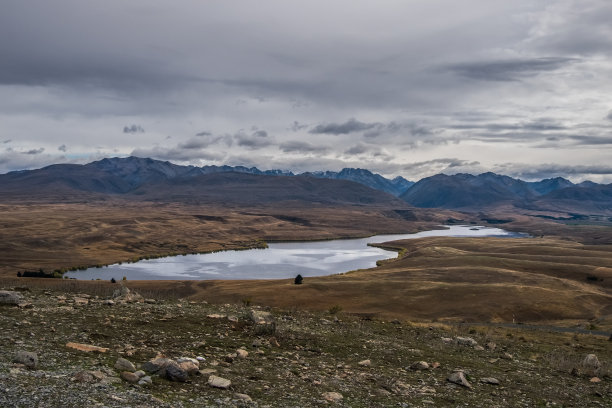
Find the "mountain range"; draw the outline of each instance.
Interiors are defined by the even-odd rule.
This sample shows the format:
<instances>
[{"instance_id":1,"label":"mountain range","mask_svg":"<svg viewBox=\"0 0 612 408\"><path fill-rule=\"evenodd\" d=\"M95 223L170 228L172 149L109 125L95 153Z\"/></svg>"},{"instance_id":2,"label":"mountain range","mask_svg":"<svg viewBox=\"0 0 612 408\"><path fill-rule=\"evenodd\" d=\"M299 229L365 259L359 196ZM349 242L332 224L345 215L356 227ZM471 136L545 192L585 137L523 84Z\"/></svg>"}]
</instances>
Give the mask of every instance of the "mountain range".
<instances>
[{"instance_id":1,"label":"mountain range","mask_svg":"<svg viewBox=\"0 0 612 408\"><path fill-rule=\"evenodd\" d=\"M398 204L400 199L414 207L437 208L472 211L510 206L523 209L564 211L585 214L612 214L612 184L604 185L588 181L577 184L560 177L529 182L489 172L478 175L464 174L447 175L440 174L425 178L415 183L401 177L389 179L365 169L346 168L338 172L324 171L297 174L280 170L260 170L254 167L234 166L184 166L148 158L129 157L125 158L107 158L84 165L58 164L35 170L16 171L0 175L0 193L4 197L17 197L52 196L58 198L91 195L121 195L127 198L208 202L225 202L249 204L280 201L303 201L315 203Z\"/></svg>"}]
</instances>

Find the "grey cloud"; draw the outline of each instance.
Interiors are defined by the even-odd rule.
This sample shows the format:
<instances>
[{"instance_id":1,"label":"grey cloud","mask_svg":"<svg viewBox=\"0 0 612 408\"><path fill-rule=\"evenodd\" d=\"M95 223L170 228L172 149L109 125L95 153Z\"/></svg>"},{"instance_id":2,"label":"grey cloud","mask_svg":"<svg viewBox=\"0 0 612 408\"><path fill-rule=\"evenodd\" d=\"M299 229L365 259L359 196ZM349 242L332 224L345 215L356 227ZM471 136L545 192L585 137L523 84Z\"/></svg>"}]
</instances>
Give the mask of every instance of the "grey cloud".
<instances>
[{"instance_id":1,"label":"grey cloud","mask_svg":"<svg viewBox=\"0 0 612 408\"><path fill-rule=\"evenodd\" d=\"M209 146L209 145L208 141L195 139L191 139L187 141L178 145L179 148L184 149L190 150L193 149L201 149L205 148Z\"/></svg>"},{"instance_id":2,"label":"grey cloud","mask_svg":"<svg viewBox=\"0 0 612 408\"><path fill-rule=\"evenodd\" d=\"M131 134L140 133L145 133L145 131L142 126L133 124L130 126L124 126L123 131L123 133Z\"/></svg>"},{"instance_id":3,"label":"grey cloud","mask_svg":"<svg viewBox=\"0 0 612 408\"><path fill-rule=\"evenodd\" d=\"M599 136L577 135L573 135L568 137L579 145L612 145L612 135L604 136Z\"/></svg>"},{"instance_id":4,"label":"grey cloud","mask_svg":"<svg viewBox=\"0 0 612 408\"><path fill-rule=\"evenodd\" d=\"M201 137L206 136L210 136L212 135L211 132L205 131L201 132L200 132L195 135L196 136Z\"/></svg>"},{"instance_id":5,"label":"grey cloud","mask_svg":"<svg viewBox=\"0 0 612 408\"><path fill-rule=\"evenodd\" d=\"M343 123L335 123L321 124L316 126L308 132L314 134L331 134L336 135L347 134L355 132L363 131L371 129L382 126L380 123L366 123L358 121L352 118L347 121Z\"/></svg>"},{"instance_id":6,"label":"grey cloud","mask_svg":"<svg viewBox=\"0 0 612 408\"><path fill-rule=\"evenodd\" d=\"M612 121L612 110L611 110L606 117L607 119Z\"/></svg>"},{"instance_id":7,"label":"grey cloud","mask_svg":"<svg viewBox=\"0 0 612 408\"><path fill-rule=\"evenodd\" d=\"M156 146L152 148L138 148L133 150L129 155L140 157L149 157L161 160L184 162L194 162L192 161L200 162L204 160L217 162L222 160L225 156L223 153L215 152L199 149L186 149L179 147L169 148Z\"/></svg>"},{"instance_id":8,"label":"grey cloud","mask_svg":"<svg viewBox=\"0 0 612 408\"><path fill-rule=\"evenodd\" d=\"M539 180L547 178L551 178L559 176L584 180L591 176L608 176L612 175L612 166L608 165L561 165L552 163L537 165L536 166L528 164L514 163L500 165L494 170L525 180Z\"/></svg>"},{"instance_id":9,"label":"grey cloud","mask_svg":"<svg viewBox=\"0 0 612 408\"><path fill-rule=\"evenodd\" d=\"M10 139L9 139L2 141L3 144L7 144L13 141Z\"/></svg>"},{"instance_id":10,"label":"grey cloud","mask_svg":"<svg viewBox=\"0 0 612 408\"><path fill-rule=\"evenodd\" d=\"M23 154L30 155L37 155L43 153L45 149L43 148L39 148L37 149L32 149L22 152Z\"/></svg>"},{"instance_id":11,"label":"grey cloud","mask_svg":"<svg viewBox=\"0 0 612 408\"><path fill-rule=\"evenodd\" d=\"M535 76L541 73L546 72L555 71L578 61L578 59L562 57L542 57L544 58L521 59L493 61L481 61L450 65L448 69L456 74L470 79L490 81L516 81L525 78Z\"/></svg>"},{"instance_id":12,"label":"grey cloud","mask_svg":"<svg viewBox=\"0 0 612 408\"><path fill-rule=\"evenodd\" d=\"M316 146L312 144L306 142L298 141L289 141L280 144L279 147L280 150L286 153L326 153L329 149L324 146Z\"/></svg>"},{"instance_id":13,"label":"grey cloud","mask_svg":"<svg viewBox=\"0 0 612 408\"><path fill-rule=\"evenodd\" d=\"M268 137L268 133L264 130L256 130L252 135L252 136L262 138Z\"/></svg>"},{"instance_id":14,"label":"grey cloud","mask_svg":"<svg viewBox=\"0 0 612 408\"><path fill-rule=\"evenodd\" d=\"M65 144L64 144L62 146L61 144L58 148L57 147L58 151L66 152L67 150L67 148Z\"/></svg>"},{"instance_id":15,"label":"grey cloud","mask_svg":"<svg viewBox=\"0 0 612 408\"><path fill-rule=\"evenodd\" d=\"M299 131L303 129L308 128L309 125L303 124L297 121L294 121L291 126L290 129L295 132ZM612 116L612 113L611 114Z\"/></svg>"},{"instance_id":16,"label":"grey cloud","mask_svg":"<svg viewBox=\"0 0 612 408\"><path fill-rule=\"evenodd\" d=\"M532 34L527 43L544 52L553 52L575 55L597 55L610 56L610 40L612 33L610 25L610 19L612 15L612 3L607 0L582 0L580 1L561 1L553 2L543 11L541 21L532 28Z\"/></svg>"},{"instance_id":17,"label":"grey cloud","mask_svg":"<svg viewBox=\"0 0 612 408\"><path fill-rule=\"evenodd\" d=\"M249 135L242 132L240 132L234 135L233 138L235 142L238 146L244 147L250 150L255 150L270 146L272 142L268 136L267 132L264 130L256 130Z\"/></svg>"},{"instance_id":18,"label":"grey cloud","mask_svg":"<svg viewBox=\"0 0 612 408\"><path fill-rule=\"evenodd\" d=\"M358 155L366 153L369 150L367 146L363 144L358 144L353 146L346 150L345 150L344 154L351 155Z\"/></svg>"}]
</instances>

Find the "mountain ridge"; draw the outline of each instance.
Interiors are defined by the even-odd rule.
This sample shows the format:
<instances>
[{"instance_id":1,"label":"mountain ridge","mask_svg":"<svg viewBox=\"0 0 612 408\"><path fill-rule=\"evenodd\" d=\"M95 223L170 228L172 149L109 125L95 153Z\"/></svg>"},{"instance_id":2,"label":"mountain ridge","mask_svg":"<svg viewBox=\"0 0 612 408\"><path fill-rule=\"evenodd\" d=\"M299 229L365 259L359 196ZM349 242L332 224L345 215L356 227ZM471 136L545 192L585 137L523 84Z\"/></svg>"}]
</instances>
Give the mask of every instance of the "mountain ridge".
<instances>
[{"instance_id":1,"label":"mountain ridge","mask_svg":"<svg viewBox=\"0 0 612 408\"><path fill-rule=\"evenodd\" d=\"M54 164L40 169L16 171L0 175L0 194L5 196L54 195L58 197L92 194L152 197L161 201L164 192L187 200L187 194L178 190L179 186L194 196L207 200L213 198L223 201L222 191L207 191L205 184L221 183L233 200L255 202L240 198L240 185L244 184L241 191L263 201L297 199L316 202L340 202L373 203L397 198L414 207L474 211L510 206L521 209L565 211L574 212L612 213L612 184L605 185L587 181L575 184L561 176L530 182L491 172L476 175L461 173L452 175L440 174L424 178L415 183L400 176L390 179L362 168L345 168L340 171L320 171L297 174L282 170L261 170L255 167L216 165L201 166L179 165L166 161L131 156L126 158L106 158L86 164ZM265 177L256 179L244 175ZM278 178L274 182L266 177ZM311 180L320 180L318 185ZM324 180L338 182L331 184Z\"/></svg>"}]
</instances>

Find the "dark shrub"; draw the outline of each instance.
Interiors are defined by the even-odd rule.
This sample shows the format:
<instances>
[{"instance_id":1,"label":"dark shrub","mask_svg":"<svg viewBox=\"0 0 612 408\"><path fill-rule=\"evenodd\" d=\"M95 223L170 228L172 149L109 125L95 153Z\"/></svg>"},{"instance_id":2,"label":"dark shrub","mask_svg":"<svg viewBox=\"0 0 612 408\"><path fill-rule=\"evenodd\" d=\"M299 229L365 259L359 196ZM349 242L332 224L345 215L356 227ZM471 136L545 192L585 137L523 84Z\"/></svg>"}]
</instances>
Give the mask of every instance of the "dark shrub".
<instances>
[{"instance_id":1,"label":"dark shrub","mask_svg":"<svg viewBox=\"0 0 612 408\"><path fill-rule=\"evenodd\" d=\"M303 280L303 276L302 278L301 274L298 274L295 279L294 282L297 285L302 284Z\"/></svg>"}]
</instances>

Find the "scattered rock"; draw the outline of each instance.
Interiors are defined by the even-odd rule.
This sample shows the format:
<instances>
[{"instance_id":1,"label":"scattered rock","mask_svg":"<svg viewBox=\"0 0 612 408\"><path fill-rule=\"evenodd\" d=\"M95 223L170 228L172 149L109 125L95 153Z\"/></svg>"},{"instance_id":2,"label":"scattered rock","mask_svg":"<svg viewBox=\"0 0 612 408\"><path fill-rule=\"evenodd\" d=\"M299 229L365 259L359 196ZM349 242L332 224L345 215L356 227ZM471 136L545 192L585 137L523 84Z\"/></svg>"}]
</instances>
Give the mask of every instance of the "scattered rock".
<instances>
[{"instance_id":1,"label":"scattered rock","mask_svg":"<svg viewBox=\"0 0 612 408\"><path fill-rule=\"evenodd\" d=\"M427 362L423 361L419 361L414 363L410 366L411 369L416 370L426 370L430 368L430 366Z\"/></svg>"},{"instance_id":2,"label":"scattered rock","mask_svg":"<svg viewBox=\"0 0 612 408\"><path fill-rule=\"evenodd\" d=\"M218 314L211 314L207 315L207 318L216 319L222 319L226 318L226 315Z\"/></svg>"},{"instance_id":3,"label":"scattered rock","mask_svg":"<svg viewBox=\"0 0 612 408\"><path fill-rule=\"evenodd\" d=\"M492 342L487 342L485 346L487 349L492 351L496 349L496 343Z\"/></svg>"},{"instance_id":4,"label":"scattered rock","mask_svg":"<svg viewBox=\"0 0 612 408\"><path fill-rule=\"evenodd\" d=\"M136 371L136 367L128 360L124 358L118 358L117 362L115 363L114 368L120 371L134 372Z\"/></svg>"},{"instance_id":5,"label":"scattered rock","mask_svg":"<svg viewBox=\"0 0 612 408\"><path fill-rule=\"evenodd\" d=\"M459 337L455 337L455 343L459 345L474 347L478 344L473 338L469 337L461 337L457 336Z\"/></svg>"},{"instance_id":6,"label":"scattered rock","mask_svg":"<svg viewBox=\"0 0 612 408\"><path fill-rule=\"evenodd\" d=\"M146 362L142 365L142 369L148 373L156 374L163 370L172 360L167 358L160 357Z\"/></svg>"},{"instance_id":7,"label":"scattered rock","mask_svg":"<svg viewBox=\"0 0 612 408\"><path fill-rule=\"evenodd\" d=\"M195 363L192 361L183 361L179 363L179 367L183 370L189 375L194 375L198 373L199 373L199 365L197 362Z\"/></svg>"},{"instance_id":8,"label":"scattered rock","mask_svg":"<svg viewBox=\"0 0 612 408\"><path fill-rule=\"evenodd\" d=\"M237 349L236 352L237 357L243 359L247 358L249 354L246 350L242 349Z\"/></svg>"},{"instance_id":9,"label":"scattered rock","mask_svg":"<svg viewBox=\"0 0 612 408\"><path fill-rule=\"evenodd\" d=\"M595 354L588 354L582 362L582 366L587 375L596 377L599 373L601 366L600 362Z\"/></svg>"},{"instance_id":10,"label":"scattered rock","mask_svg":"<svg viewBox=\"0 0 612 408\"><path fill-rule=\"evenodd\" d=\"M100 347L93 345L83 344L70 342L66 344L66 347L85 352L95 352L104 353L108 352L109 348Z\"/></svg>"},{"instance_id":11,"label":"scattered rock","mask_svg":"<svg viewBox=\"0 0 612 408\"><path fill-rule=\"evenodd\" d=\"M237 393L233 396L238 400L239 400L247 402L251 402L252 400L250 396L246 394L238 393Z\"/></svg>"},{"instance_id":12,"label":"scattered rock","mask_svg":"<svg viewBox=\"0 0 612 408\"><path fill-rule=\"evenodd\" d=\"M363 360L357 363L359 364L357 365L362 366L369 367L371 364L371 360L369 359L365 359L367 360Z\"/></svg>"},{"instance_id":13,"label":"scattered rock","mask_svg":"<svg viewBox=\"0 0 612 408\"><path fill-rule=\"evenodd\" d=\"M487 377L485 378L481 378L480 382L484 383L485 384L498 385L501 383L495 378L491 377Z\"/></svg>"},{"instance_id":14,"label":"scattered rock","mask_svg":"<svg viewBox=\"0 0 612 408\"><path fill-rule=\"evenodd\" d=\"M441 337L441 341L446 344L450 344L454 341L453 340L452 338L445 337Z\"/></svg>"},{"instance_id":15,"label":"scattered rock","mask_svg":"<svg viewBox=\"0 0 612 408\"><path fill-rule=\"evenodd\" d=\"M111 299L107 299L102 302L105 305L112 306L116 303Z\"/></svg>"},{"instance_id":16,"label":"scattered rock","mask_svg":"<svg viewBox=\"0 0 612 408\"><path fill-rule=\"evenodd\" d=\"M107 380L107 376L103 372L99 371L92 371L82 370L73 375L72 380L73 381L81 383L95 383Z\"/></svg>"},{"instance_id":17,"label":"scattered rock","mask_svg":"<svg viewBox=\"0 0 612 408\"><path fill-rule=\"evenodd\" d=\"M89 304L89 300L85 298L81 297L74 297L73 300L75 306L84 306Z\"/></svg>"},{"instance_id":18,"label":"scattered rock","mask_svg":"<svg viewBox=\"0 0 612 408\"><path fill-rule=\"evenodd\" d=\"M276 322L274 318L270 312L255 310L250 310L249 315L249 319L255 326L254 330L256 334L273 334L276 330Z\"/></svg>"},{"instance_id":19,"label":"scattered rock","mask_svg":"<svg viewBox=\"0 0 612 408\"><path fill-rule=\"evenodd\" d=\"M146 373L144 371L140 370L136 371L133 373L135 374L140 378L145 377L146 375Z\"/></svg>"},{"instance_id":20,"label":"scattered rock","mask_svg":"<svg viewBox=\"0 0 612 408\"><path fill-rule=\"evenodd\" d=\"M138 382L138 385L144 386L145 385L150 385L152 384L152 380L150 376L144 376L140 378Z\"/></svg>"},{"instance_id":21,"label":"scattered rock","mask_svg":"<svg viewBox=\"0 0 612 408\"><path fill-rule=\"evenodd\" d=\"M32 369L34 370L38 368L38 357L36 353L32 352L22 351L18 351L15 355L13 362L25 365L28 369Z\"/></svg>"},{"instance_id":22,"label":"scattered rock","mask_svg":"<svg viewBox=\"0 0 612 408\"><path fill-rule=\"evenodd\" d=\"M121 284L120 288L114 291L112 297L116 302L123 303L134 303L143 301L143 297L136 292L131 291L131 290L122 284Z\"/></svg>"},{"instance_id":23,"label":"scattered rock","mask_svg":"<svg viewBox=\"0 0 612 408\"><path fill-rule=\"evenodd\" d=\"M206 369L199 370L199 374L204 376L212 374L217 372L217 370L215 369L210 368L206 368Z\"/></svg>"},{"instance_id":24,"label":"scattered rock","mask_svg":"<svg viewBox=\"0 0 612 408\"><path fill-rule=\"evenodd\" d=\"M512 360L513 359L513 355L507 352L504 352L500 357L500 358L508 360Z\"/></svg>"},{"instance_id":25,"label":"scattered rock","mask_svg":"<svg viewBox=\"0 0 612 408\"><path fill-rule=\"evenodd\" d=\"M15 305L19 304L21 300L21 295L18 293L13 291L9 291L1 290L0 293L0 304Z\"/></svg>"},{"instance_id":26,"label":"scattered rock","mask_svg":"<svg viewBox=\"0 0 612 408\"><path fill-rule=\"evenodd\" d=\"M120 375L122 379L130 383L135 384L139 382L140 378L135 373L127 371L122 371Z\"/></svg>"},{"instance_id":27,"label":"scattered rock","mask_svg":"<svg viewBox=\"0 0 612 408\"><path fill-rule=\"evenodd\" d=\"M474 350L479 351L484 351L485 349L484 347L480 345L476 345L475 347L474 345Z\"/></svg>"},{"instance_id":28,"label":"scattered rock","mask_svg":"<svg viewBox=\"0 0 612 408\"><path fill-rule=\"evenodd\" d=\"M162 370L163 372L159 375L171 381L178 382L186 382L189 376L186 370L180 367L180 365L173 360L170 360L170 363Z\"/></svg>"},{"instance_id":29,"label":"scattered rock","mask_svg":"<svg viewBox=\"0 0 612 408\"><path fill-rule=\"evenodd\" d=\"M466 378L463 370L456 370L447 377L447 380L452 383L471 389L472 387L471 385Z\"/></svg>"},{"instance_id":30,"label":"scattered rock","mask_svg":"<svg viewBox=\"0 0 612 408\"><path fill-rule=\"evenodd\" d=\"M227 379L213 375L211 375L208 379L208 383L211 387L223 389L228 389L231 385L231 380Z\"/></svg>"},{"instance_id":31,"label":"scattered rock","mask_svg":"<svg viewBox=\"0 0 612 408\"><path fill-rule=\"evenodd\" d=\"M322 397L326 400L332 402L339 402L343 400L343 395L337 392L326 392L322 394Z\"/></svg>"},{"instance_id":32,"label":"scattered rock","mask_svg":"<svg viewBox=\"0 0 612 408\"><path fill-rule=\"evenodd\" d=\"M592 383L597 383L601 382L601 379L598 377L592 377L589 381Z\"/></svg>"}]
</instances>

